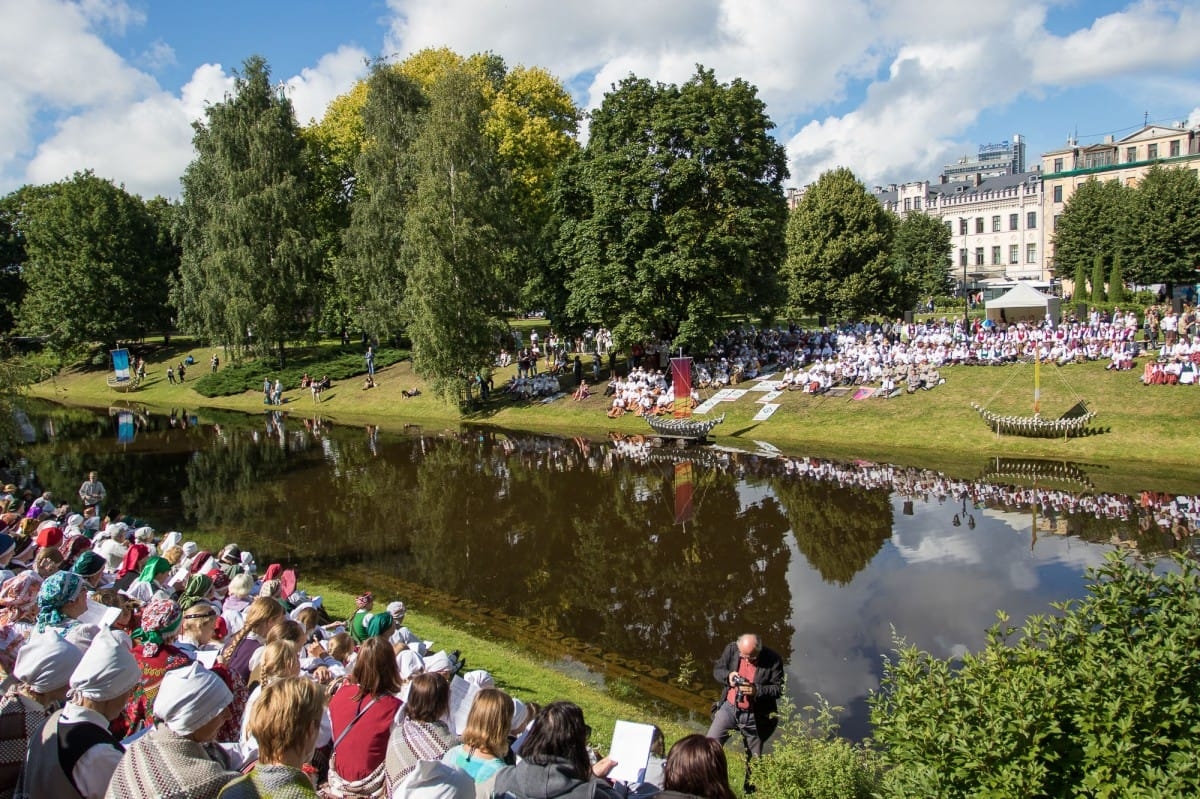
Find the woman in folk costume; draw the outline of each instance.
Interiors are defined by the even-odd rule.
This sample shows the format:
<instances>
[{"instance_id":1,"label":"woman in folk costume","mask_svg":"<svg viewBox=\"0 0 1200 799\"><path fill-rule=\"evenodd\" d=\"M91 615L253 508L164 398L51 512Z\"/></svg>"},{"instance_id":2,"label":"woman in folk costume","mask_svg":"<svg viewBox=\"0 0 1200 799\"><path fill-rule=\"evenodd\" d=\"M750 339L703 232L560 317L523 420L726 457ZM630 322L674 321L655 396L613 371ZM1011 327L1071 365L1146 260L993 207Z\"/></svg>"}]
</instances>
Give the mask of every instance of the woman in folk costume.
<instances>
[{"instance_id":1,"label":"woman in folk costume","mask_svg":"<svg viewBox=\"0 0 1200 799\"><path fill-rule=\"evenodd\" d=\"M163 679L169 671L187 666L193 659L173 643L182 625L182 612L177 603L169 599L156 599L142 608L141 627L132 633L135 644L134 654L141 670L141 679L123 715L123 726L118 730L126 737L156 723L153 711L154 702Z\"/></svg>"},{"instance_id":2,"label":"woman in folk costume","mask_svg":"<svg viewBox=\"0 0 1200 799\"><path fill-rule=\"evenodd\" d=\"M118 590L125 591L138 579L144 564L150 556L148 547L141 543L133 543L127 550L117 572L117 577L114 583Z\"/></svg>"},{"instance_id":3,"label":"woman in folk costume","mask_svg":"<svg viewBox=\"0 0 1200 799\"><path fill-rule=\"evenodd\" d=\"M258 760L252 771L230 783L219 794L218 799L316 799L317 795L310 776L303 770L313 758L325 710L326 697L323 689L311 680L297 677L289 677L272 682L264 688L253 708L249 712L247 731L258 743Z\"/></svg>"},{"instance_id":4,"label":"woman in folk costume","mask_svg":"<svg viewBox=\"0 0 1200 799\"><path fill-rule=\"evenodd\" d=\"M164 587L163 583L171 568L169 561L160 556L152 556L146 560L138 577L125 591L126 595L133 599L146 604L157 598L169 598L173 595L169 588Z\"/></svg>"},{"instance_id":5,"label":"woman in folk costume","mask_svg":"<svg viewBox=\"0 0 1200 799\"><path fill-rule=\"evenodd\" d=\"M449 713L449 683L438 674L420 674L412 679L401 722L392 727L385 757L385 777L389 796L421 760L438 760L458 742L443 720Z\"/></svg>"},{"instance_id":6,"label":"woman in folk costume","mask_svg":"<svg viewBox=\"0 0 1200 799\"><path fill-rule=\"evenodd\" d=\"M217 733L227 720L233 696L220 677L199 663L191 663L185 667L172 670L164 676L153 706L154 714L159 720L152 730L133 742L117 767L106 794L107 799L126 799L130 797L154 797L158 799L214 799L223 787L235 778L241 760L232 756L216 742Z\"/></svg>"},{"instance_id":7,"label":"woman in folk costume","mask_svg":"<svg viewBox=\"0 0 1200 799\"><path fill-rule=\"evenodd\" d=\"M133 655L110 630L100 630L70 677L71 699L63 709L51 715L37 737L31 739L28 754L14 794L15 799L39 799L51 797L55 799L101 799L107 790L113 774L124 752L121 742L109 729L110 722L119 717L139 678L139 668Z\"/></svg>"},{"instance_id":8,"label":"woman in folk costume","mask_svg":"<svg viewBox=\"0 0 1200 799\"><path fill-rule=\"evenodd\" d=\"M82 651L65 640L57 631L49 630L42 633L34 633L20 648L12 674L18 681L0 699L0 799L9 799L14 791L30 740L38 737L48 715L59 709L66 698L70 676L82 658Z\"/></svg>"},{"instance_id":9,"label":"woman in folk costume","mask_svg":"<svg viewBox=\"0 0 1200 799\"><path fill-rule=\"evenodd\" d=\"M392 725L396 722L401 703L395 694L400 690L400 680L393 651L385 638L371 637L363 644L351 672L351 683L341 687L330 700L330 712L334 745L330 767L327 794L332 797L384 797L386 792L385 777L385 758Z\"/></svg>"},{"instance_id":10,"label":"woman in folk costume","mask_svg":"<svg viewBox=\"0 0 1200 799\"><path fill-rule=\"evenodd\" d=\"M38 614L36 628L40 632L52 627L66 634L74 632L76 628L81 626L76 618L87 610L87 595L82 577L73 573L60 571L49 576L42 583L38 593Z\"/></svg>"},{"instance_id":11,"label":"woman in folk costume","mask_svg":"<svg viewBox=\"0 0 1200 799\"><path fill-rule=\"evenodd\" d=\"M223 664L244 683L248 685L251 668L250 661L255 652L264 645L266 636L273 625L285 617L282 605L272 599L260 597L253 601L246 610L242 628L227 641L217 661Z\"/></svg>"}]
</instances>

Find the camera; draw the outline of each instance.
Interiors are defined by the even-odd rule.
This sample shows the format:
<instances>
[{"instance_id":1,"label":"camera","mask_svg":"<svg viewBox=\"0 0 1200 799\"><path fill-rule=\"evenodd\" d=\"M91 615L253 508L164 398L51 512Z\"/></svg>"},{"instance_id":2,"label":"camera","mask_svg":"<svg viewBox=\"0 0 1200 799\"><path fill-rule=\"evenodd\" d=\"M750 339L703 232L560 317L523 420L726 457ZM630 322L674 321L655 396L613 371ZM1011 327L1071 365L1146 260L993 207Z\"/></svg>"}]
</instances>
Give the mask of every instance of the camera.
<instances>
[{"instance_id":1,"label":"camera","mask_svg":"<svg viewBox=\"0 0 1200 799\"><path fill-rule=\"evenodd\" d=\"M751 681L739 674L735 673L731 675L731 685L738 687L747 686L752 684Z\"/></svg>"}]
</instances>

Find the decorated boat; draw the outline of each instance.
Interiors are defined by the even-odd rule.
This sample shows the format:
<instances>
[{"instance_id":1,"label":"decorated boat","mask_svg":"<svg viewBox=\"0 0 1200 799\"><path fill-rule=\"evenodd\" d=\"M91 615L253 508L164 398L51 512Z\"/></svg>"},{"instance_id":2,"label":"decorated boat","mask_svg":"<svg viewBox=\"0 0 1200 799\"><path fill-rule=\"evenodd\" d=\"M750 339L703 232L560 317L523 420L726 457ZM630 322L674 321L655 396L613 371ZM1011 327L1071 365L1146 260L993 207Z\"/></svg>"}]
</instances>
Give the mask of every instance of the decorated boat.
<instances>
[{"instance_id":1,"label":"decorated boat","mask_svg":"<svg viewBox=\"0 0 1200 799\"><path fill-rule=\"evenodd\" d=\"M657 435L662 437L688 439L698 441L705 440L714 427L723 422L725 414L711 419L700 420L691 417L683 418L656 417L650 416L645 417L647 422Z\"/></svg>"},{"instance_id":2,"label":"decorated boat","mask_svg":"<svg viewBox=\"0 0 1200 799\"><path fill-rule=\"evenodd\" d=\"M1076 403L1058 418L1045 418L1041 417L1040 359L1035 357L1033 363L1034 375L1033 414L1027 415L998 413L976 403L972 403L973 408L997 435L1010 435L1047 438L1067 438L1084 436L1096 432L1091 426L1097 414L1075 393ZM1007 381L997 394L1007 389Z\"/></svg>"}]
</instances>

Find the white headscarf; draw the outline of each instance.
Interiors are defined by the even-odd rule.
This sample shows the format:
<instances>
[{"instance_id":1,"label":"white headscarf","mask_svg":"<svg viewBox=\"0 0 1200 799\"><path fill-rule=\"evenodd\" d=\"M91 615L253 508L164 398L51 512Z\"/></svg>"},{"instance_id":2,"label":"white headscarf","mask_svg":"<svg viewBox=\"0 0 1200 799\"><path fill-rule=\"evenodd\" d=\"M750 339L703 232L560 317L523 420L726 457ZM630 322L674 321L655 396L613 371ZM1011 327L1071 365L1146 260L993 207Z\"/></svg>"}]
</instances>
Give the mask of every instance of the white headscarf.
<instances>
[{"instance_id":1,"label":"white headscarf","mask_svg":"<svg viewBox=\"0 0 1200 799\"><path fill-rule=\"evenodd\" d=\"M83 657L83 651L68 641L56 630L47 629L41 633L34 631L19 651L12 675L38 693L48 693L67 686L74 671Z\"/></svg>"},{"instance_id":2,"label":"white headscarf","mask_svg":"<svg viewBox=\"0 0 1200 799\"><path fill-rule=\"evenodd\" d=\"M163 678L153 707L155 716L163 720L168 728L180 736L190 735L217 717L233 700L233 695L222 679L196 660L185 667L169 670Z\"/></svg>"},{"instance_id":3,"label":"white headscarf","mask_svg":"<svg viewBox=\"0 0 1200 799\"><path fill-rule=\"evenodd\" d=\"M166 534L162 540L161 549L164 552L174 546L180 545L182 540L182 534L175 531L171 531Z\"/></svg>"},{"instance_id":4,"label":"white headscarf","mask_svg":"<svg viewBox=\"0 0 1200 799\"><path fill-rule=\"evenodd\" d=\"M415 675L425 672L425 665L421 657L414 651L410 649L404 649L397 655L397 663L401 678L407 681Z\"/></svg>"},{"instance_id":5,"label":"white headscarf","mask_svg":"<svg viewBox=\"0 0 1200 799\"><path fill-rule=\"evenodd\" d=\"M141 668L132 653L111 630L104 629L98 632L71 675L69 683L72 690L80 697L96 701L106 701L126 694L141 680Z\"/></svg>"},{"instance_id":6,"label":"white headscarf","mask_svg":"<svg viewBox=\"0 0 1200 799\"><path fill-rule=\"evenodd\" d=\"M465 772L438 761L422 760L397 788L393 794L393 799L473 799L476 795L474 779Z\"/></svg>"}]
</instances>

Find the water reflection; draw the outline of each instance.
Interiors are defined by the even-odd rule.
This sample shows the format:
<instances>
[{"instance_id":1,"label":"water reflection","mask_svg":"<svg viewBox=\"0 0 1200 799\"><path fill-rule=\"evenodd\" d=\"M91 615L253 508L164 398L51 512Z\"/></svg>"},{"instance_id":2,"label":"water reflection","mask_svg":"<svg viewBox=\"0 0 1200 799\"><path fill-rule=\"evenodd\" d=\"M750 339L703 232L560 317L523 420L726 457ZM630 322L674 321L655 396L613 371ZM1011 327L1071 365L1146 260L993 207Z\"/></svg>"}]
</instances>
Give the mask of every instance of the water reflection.
<instances>
[{"instance_id":1,"label":"water reflection","mask_svg":"<svg viewBox=\"0 0 1200 799\"><path fill-rule=\"evenodd\" d=\"M890 649L892 627L916 644L943 655L977 647L999 607L1018 619L1083 592L1082 573L1116 543L1151 554L1187 545L1200 505L1196 497L1102 494L1089 489L1085 470L1066 464L991 461L981 470L999 481L955 479L936 472L865 462L844 463L720 449L663 450L637 437L595 441L474 430L466 433L391 435L374 428L341 428L272 411L256 419L233 415L137 414L133 441L117 444L115 418L70 410L48 416L22 470L27 480L72 497L85 471L98 469L114 501L163 528L215 531L253 551L261 564L282 559L308 573L332 570L363 580L397 580L420 595L403 597L418 606L431 596L454 597L460 611L488 626L521 632L645 686L669 701L702 707L709 662L736 633L752 629L789 654L790 685L804 695L816 692L850 709L845 731L865 734L865 694L877 684L881 655ZM675 467L682 457L692 461L692 514L678 525Z\"/></svg>"}]
</instances>

